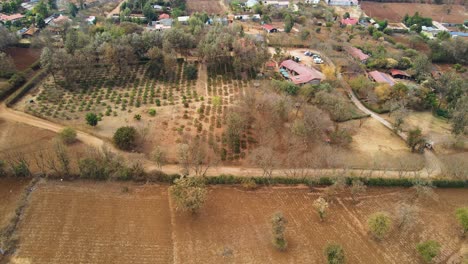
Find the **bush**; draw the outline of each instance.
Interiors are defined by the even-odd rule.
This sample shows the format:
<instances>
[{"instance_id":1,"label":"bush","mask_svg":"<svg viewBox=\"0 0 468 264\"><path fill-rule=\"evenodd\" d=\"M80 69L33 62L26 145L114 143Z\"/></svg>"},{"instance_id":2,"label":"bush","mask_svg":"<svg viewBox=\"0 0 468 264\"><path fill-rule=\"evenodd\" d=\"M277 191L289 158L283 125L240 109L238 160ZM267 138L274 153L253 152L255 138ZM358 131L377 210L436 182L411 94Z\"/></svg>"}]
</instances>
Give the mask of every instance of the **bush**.
<instances>
[{"instance_id":1,"label":"bush","mask_svg":"<svg viewBox=\"0 0 468 264\"><path fill-rule=\"evenodd\" d=\"M91 126L95 126L97 125L99 120L98 116L94 113L87 113L85 117L86 121L87 124Z\"/></svg>"},{"instance_id":2,"label":"bush","mask_svg":"<svg viewBox=\"0 0 468 264\"><path fill-rule=\"evenodd\" d=\"M198 75L198 70L196 66L194 65L187 65L184 70L184 73L187 79L189 80L193 80L197 79Z\"/></svg>"},{"instance_id":3,"label":"bush","mask_svg":"<svg viewBox=\"0 0 468 264\"><path fill-rule=\"evenodd\" d=\"M242 187L248 190L253 190L257 188L257 184L254 179L250 178L243 178L241 181Z\"/></svg>"},{"instance_id":4,"label":"bush","mask_svg":"<svg viewBox=\"0 0 468 264\"><path fill-rule=\"evenodd\" d=\"M193 177L186 177L184 178L180 178L175 180L173 185L169 188L171 195L175 201L177 209L184 211L188 211L192 213L197 213L204 203L206 199L207 190L206 189L205 184L202 179Z\"/></svg>"},{"instance_id":5,"label":"bush","mask_svg":"<svg viewBox=\"0 0 468 264\"><path fill-rule=\"evenodd\" d=\"M390 218L387 213L381 212L377 212L370 216L368 220L368 226L370 231L374 236L376 238L379 240L383 239L388 232L390 231L391 225L392 223Z\"/></svg>"},{"instance_id":6,"label":"bush","mask_svg":"<svg viewBox=\"0 0 468 264\"><path fill-rule=\"evenodd\" d=\"M281 212L276 212L273 216L271 220L272 228L273 241L273 245L278 249L282 251L286 250L288 244L285 238L284 234L287 222L287 221Z\"/></svg>"},{"instance_id":7,"label":"bush","mask_svg":"<svg viewBox=\"0 0 468 264\"><path fill-rule=\"evenodd\" d=\"M98 160L91 158L84 158L79 160L78 165L80 173L80 178L89 179L101 180L105 180L108 179L109 175L106 170L106 166L103 166Z\"/></svg>"},{"instance_id":8,"label":"bush","mask_svg":"<svg viewBox=\"0 0 468 264\"><path fill-rule=\"evenodd\" d=\"M62 141L66 144L71 144L77 141L77 135L76 130L70 127L66 127L60 131L59 136Z\"/></svg>"},{"instance_id":9,"label":"bush","mask_svg":"<svg viewBox=\"0 0 468 264\"><path fill-rule=\"evenodd\" d=\"M340 245L336 244L331 244L327 246L325 250L325 255L327 258L327 263L330 264L341 264L345 263L345 257L343 248Z\"/></svg>"},{"instance_id":10,"label":"bush","mask_svg":"<svg viewBox=\"0 0 468 264\"><path fill-rule=\"evenodd\" d=\"M436 241L430 240L425 242L417 244L416 248L423 260L428 263L432 261L440 252L440 244Z\"/></svg>"},{"instance_id":11,"label":"bush","mask_svg":"<svg viewBox=\"0 0 468 264\"><path fill-rule=\"evenodd\" d=\"M23 84L25 83L26 79L24 75L25 74L20 73L16 73L10 78L8 82L14 87L18 87Z\"/></svg>"},{"instance_id":12,"label":"bush","mask_svg":"<svg viewBox=\"0 0 468 264\"><path fill-rule=\"evenodd\" d=\"M458 208L456 211L456 217L460 224L462 228L462 233L464 237L468 232L468 207L463 207L465 208Z\"/></svg>"},{"instance_id":13,"label":"bush","mask_svg":"<svg viewBox=\"0 0 468 264\"><path fill-rule=\"evenodd\" d=\"M150 116L155 116L156 114L156 110L154 109L149 109L148 112Z\"/></svg>"},{"instance_id":14,"label":"bush","mask_svg":"<svg viewBox=\"0 0 468 264\"><path fill-rule=\"evenodd\" d=\"M137 132L135 128L130 126L123 126L125 127L121 127L114 133L113 140L115 144L119 149L126 150L131 150L135 145L137 134Z\"/></svg>"}]
</instances>

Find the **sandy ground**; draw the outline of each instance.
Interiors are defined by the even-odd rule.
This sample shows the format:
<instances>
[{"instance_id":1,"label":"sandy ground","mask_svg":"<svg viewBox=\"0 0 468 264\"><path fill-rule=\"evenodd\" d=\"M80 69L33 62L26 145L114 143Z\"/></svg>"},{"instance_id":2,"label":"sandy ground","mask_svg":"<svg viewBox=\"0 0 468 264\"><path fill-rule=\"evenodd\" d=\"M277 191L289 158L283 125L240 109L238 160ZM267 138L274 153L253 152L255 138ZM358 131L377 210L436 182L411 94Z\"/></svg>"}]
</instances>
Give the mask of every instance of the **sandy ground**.
<instances>
[{"instance_id":1,"label":"sandy ground","mask_svg":"<svg viewBox=\"0 0 468 264\"><path fill-rule=\"evenodd\" d=\"M438 5L415 3L389 3L367 2L361 3L361 7L368 16L382 20L386 19L390 22L401 22L401 21L405 14L413 15L417 11L421 15L425 17L430 17L435 21L441 22L462 23L468 16L466 8L461 5ZM446 11L450 8L450 12Z\"/></svg>"},{"instance_id":2,"label":"sandy ground","mask_svg":"<svg viewBox=\"0 0 468 264\"><path fill-rule=\"evenodd\" d=\"M347 263L420 263L415 248L416 243L429 239L437 240L442 246L442 251L434 263L444 263L460 249L462 241L459 237L459 230L453 215L455 209L468 203L467 189L436 189L437 201L415 201L413 190L394 188L370 188L365 195L361 196L357 205L352 203L348 193L340 194L330 206L326 220L321 223L311 204L321 194L319 190L310 191L305 188L262 188L255 191L246 191L232 187L210 187L207 202L197 216L175 211L168 197L167 187L154 185L136 185L132 184L77 182L73 183L57 182L40 183L33 193L18 232L20 244L15 256L19 260L28 260L32 263L81 263L85 262L102 263L202 263L325 263L323 251L327 243L338 243L344 247ZM397 206L403 202L415 204L417 214L413 225L398 229L394 227L387 238L379 242L372 239L367 230L367 217L377 211L386 211L394 218ZM272 246L269 220L272 214L279 211L283 212L287 220L286 235L289 250L280 253ZM122 192L124 186L129 187L129 192Z\"/></svg>"}]
</instances>

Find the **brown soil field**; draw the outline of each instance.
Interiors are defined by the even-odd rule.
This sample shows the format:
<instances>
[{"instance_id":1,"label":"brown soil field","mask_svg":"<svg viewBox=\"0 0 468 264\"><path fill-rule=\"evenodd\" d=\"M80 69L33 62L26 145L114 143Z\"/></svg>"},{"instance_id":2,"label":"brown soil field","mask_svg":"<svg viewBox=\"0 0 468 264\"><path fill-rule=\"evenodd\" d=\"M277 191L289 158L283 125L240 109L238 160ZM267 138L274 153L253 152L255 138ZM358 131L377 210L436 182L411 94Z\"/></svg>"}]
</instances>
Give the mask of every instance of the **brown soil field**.
<instances>
[{"instance_id":1,"label":"brown soil field","mask_svg":"<svg viewBox=\"0 0 468 264\"><path fill-rule=\"evenodd\" d=\"M39 184L31 197L30 204L26 211L20 227L20 245L15 258L26 262L37 263L168 263L172 261L171 221L167 198L167 188L154 185L131 188L128 194L122 191L123 185L106 183L92 184L78 184L54 182Z\"/></svg>"},{"instance_id":2,"label":"brown soil field","mask_svg":"<svg viewBox=\"0 0 468 264\"><path fill-rule=\"evenodd\" d=\"M223 14L225 13L227 8L225 6L223 0L187 0L187 12L190 14L197 12L205 12L209 14Z\"/></svg>"},{"instance_id":3,"label":"brown soil field","mask_svg":"<svg viewBox=\"0 0 468 264\"><path fill-rule=\"evenodd\" d=\"M323 251L328 243L339 243L344 247L347 263L420 263L414 246L421 241L432 239L437 240L442 246L442 251L434 263L444 263L460 249L462 242L454 215L455 208L468 205L468 189L436 189L437 201L415 201L413 190L397 188L369 188L366 194L361 197L358 204L354 204L347 193L340 194L330 206L329 214L324 222L320 222L311 204L322 192L317 189L276 187L262 188L255 191L246 191L233 187L210 187L208 202L197 215L174 211L168 199L167 187L154 185L140 185L128 184L129 192L122 192L123 183L57 182L40 183L33 193L18 232L20 244L14 259L34 263L236 263L325 263ZM368 216L377 211L386 211L394 218L397 206L404 202L414 202L418 207L415 224L402 230L394 228L385 240L378 242L369 236L366 225ZM286 235L289 245L287 251L279 252L272 246L269 217L277 211L282 211L288 221Z\"/></svg>"},{"instance_id":4,"label":"brown soil field","mask_svg":"<svg viewBox=\"0 0 468 264\"><path fill-rule=\"evenodd\" d=\"M424 17L430 17L434 20L440 22L462 23L468 17L468 13L463 5L437 5L417 3L390 3L368 2L362 2L361 7L368 16L382 20L386 19L390 22L401 22L402 18L407 14L412 15L417 11ZM450 13L448 14L448 9L451 9Z\"/></svg>"},{"instance_id":5,"label":"brown soil field","mask_svg":"<svg viewBox=\"0 0 468 264\"><path fill-rule=\"evenodd\" d=\"M14 47L10 47L6 49L6 53L11 56L14 62L17 69L19 70L23 70L27 68L33 63L40 57L41 51L40 49L24 48Z\"/></svg>"},{"instance_id":6,"label":"brown soil field","mask_svg":"<svg viewBox=\"0 0 468 264\"><path fill-rule=\"evenodd\" d=\"M10 220L14 215L23 191L28 184L29 180L20 181L16 179L0 179L0 230L7 225Z\"/></svg>"}]
</instances>

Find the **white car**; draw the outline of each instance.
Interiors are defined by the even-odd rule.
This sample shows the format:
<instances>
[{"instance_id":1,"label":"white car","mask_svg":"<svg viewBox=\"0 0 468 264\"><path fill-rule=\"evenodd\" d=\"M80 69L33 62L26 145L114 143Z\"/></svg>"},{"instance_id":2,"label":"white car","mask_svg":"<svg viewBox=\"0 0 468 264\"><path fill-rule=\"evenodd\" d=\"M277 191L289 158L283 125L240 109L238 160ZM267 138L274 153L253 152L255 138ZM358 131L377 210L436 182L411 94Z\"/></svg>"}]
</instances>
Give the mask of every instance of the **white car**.
<instances>
[{"instance_id":1,"label":"white car","mask_svg":"<svg viewBox=\"0 0 468 264\"><path fill-rule=\"evenodd\" d=\"M322 64L323 62L323 61L320 57L317 57L313 58L314 63L318 64Z\"/></svg>"}]
</instances>

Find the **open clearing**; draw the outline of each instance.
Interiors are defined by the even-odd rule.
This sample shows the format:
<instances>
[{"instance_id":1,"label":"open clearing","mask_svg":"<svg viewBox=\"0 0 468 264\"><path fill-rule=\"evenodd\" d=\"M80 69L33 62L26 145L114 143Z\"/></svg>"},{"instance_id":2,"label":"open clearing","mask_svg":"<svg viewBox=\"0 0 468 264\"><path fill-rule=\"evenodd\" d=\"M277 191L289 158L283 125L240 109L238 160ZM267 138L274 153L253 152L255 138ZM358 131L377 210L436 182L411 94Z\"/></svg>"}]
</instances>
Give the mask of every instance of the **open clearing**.
<instances>
[{"instance_id":1,"label":"open clearing","mask_svg":"<svg viewBox=\"0 0 468 264\"><path fill-rule=\"evenodd\" d=\"M415 3L389 3L369 2L365 1L361 3L361 8L365 11L366 15L382 20L386 19L390 22L400 22L406 14L412 15L416 12L425 17L430 17L435 21L441 22L462 23L468 17L468 13L463 5L438 5Z\"/></svg>"},{"instance_id":2,"label":"open clearing","mask_svg":"<svg viewBox=\"0 0 468 264\"><path fill-rule=\"evenodd\" d=\"M226 9L223 2L225 0L187 0L187 12L190 14L197 12L205 12L208 14L224 14L226 11Z\"/></svg>"},{"instance_id":3,"label":"open clearing","mask_svg":"<svg viewBox=\"0 0 468 264\"><path fill-rule=\"evenodd\" d=\"M387 239L379 243L370 238L366 229L366 218L374 212L384 210L393 215L398 205L403 202L414 202L413 190L397 188L370 188L359 204L354 205L347 194L342 194L330 207L330 215L322 224L313 209L312 203L320 194L320 190L309 191L305 188L261 188L255 191L246 191L232 187L210 187L208 202L197 216L171 210L166 186L113 183L66 182L45 182L39 184L33 194L18 231L20 244L14 258L35 263L189 263L324 263L323 250L327 243L336 242L344 247L348 263L420 263L414 245L422 240L433 239L441 243L442 251L435 263L444 263L460 249L462 243L454 216L455 208L468 205L468 189L437 189L438 198L437 202L415 202L419 207L416 225L407 230L393 230ZM276 211L282 211L289 222L286 231L289 246L287 252L278 252L272 247L269 218ZM123 186L129 186L129 192L122 191Z\"/></svg>"}]
</instances>

